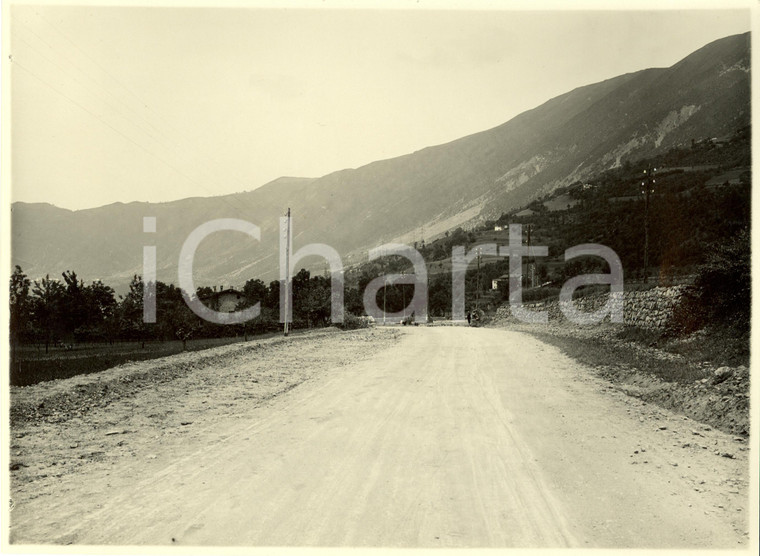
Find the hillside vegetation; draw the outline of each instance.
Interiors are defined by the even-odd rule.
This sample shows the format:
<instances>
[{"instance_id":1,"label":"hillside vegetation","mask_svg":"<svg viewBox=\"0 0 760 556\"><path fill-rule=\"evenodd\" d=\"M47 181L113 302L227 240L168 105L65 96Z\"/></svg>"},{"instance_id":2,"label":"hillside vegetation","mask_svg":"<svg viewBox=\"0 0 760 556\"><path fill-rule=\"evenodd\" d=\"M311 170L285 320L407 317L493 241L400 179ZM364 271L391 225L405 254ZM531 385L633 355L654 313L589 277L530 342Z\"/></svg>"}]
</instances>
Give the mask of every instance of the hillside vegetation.
<instances>
[{"instance_id":1,"label":"hillside vegetation","mask_svg":"<svg viewBox=\"0 0 760 556\"><path fill-rule=\"evenodd\" d=\"M620 167L591 176L587 181L573 183L468 231L459 228L432 242L414 244L427 261L430 278L430 313L435 316L444 316L451 311L450 279L452 247L461 245L470 250L487 243L508 244L510 224L522 224L523 244L527 244L527 232L530 228L532 246L547 246L550 255L529 260L536 265L537 282L545 287L523 292L526 301L558 295L559 288L568 278L582 273L608 271L602 259L584 258L564 262L565 250L578 244L597 243L613 248L622 261L626 284L639 288L644 277L644 239L647 214L642 186L648 168L656 169L649 206L648 282L652 285L695 280L698 274L712 283L718 280L705 278L709 268L728 264L726 260L717 264L714 259L722 253L731 253L734 259L730 266L748 269L750 249L749 240L751 185L751 135L749 127L744 127L719 140L701 140L684 147L675 147L656 157L623 161ZM478 280L475 262L471 264L467 283L468 300L474 303L479 282L479 297L495 304L503 297L505 291L487 297L493 280L508 275L508 260L483 257ZM379 262L360 266L348 275L361 285L384 272L411 272L410 265L399 262L394 266ZM564 210L554 208L558 198L572 198ZM393 308L399 304L398 295L393 293ZM743 304L733 300L732 311ZM527 208L531 214L520 216Z\"/></svg>"}]
</instances>

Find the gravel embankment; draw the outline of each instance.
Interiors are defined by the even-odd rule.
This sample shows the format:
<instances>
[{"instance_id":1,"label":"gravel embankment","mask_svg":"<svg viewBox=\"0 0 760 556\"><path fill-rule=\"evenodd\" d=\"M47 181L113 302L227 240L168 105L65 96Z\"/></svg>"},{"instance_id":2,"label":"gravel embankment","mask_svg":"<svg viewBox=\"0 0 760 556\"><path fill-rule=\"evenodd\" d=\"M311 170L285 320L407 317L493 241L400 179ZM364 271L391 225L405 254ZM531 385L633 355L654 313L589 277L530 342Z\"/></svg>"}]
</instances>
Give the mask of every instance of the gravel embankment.
<instances>
[{"instance_id":1,"label":"gravel embankment","mask_svg":"<svg viewBox=\"0 0 760 556\"><path fill-rule=\"evenodd\" d=\"M527 332L556 345L572 356L574 351L580 353L590 353L583 362L597 374L610 381L619 389L629 395L679 413L728 433L748 437L749 430L750 373L746 366L729 367L725 366L717 367L707 363L695 363L680 355L636 342L621 340L618 335L622 325L578 326L563 322L551 322L546 325L533 325L514 322L510 320L496 320L492 326ZM667 372L662 372L660 377L643 369L657 367L677 371L686 366L692 367L699 378L690 381L668 379ZM591 344L596 344L596 350L584 349ZM622 352L626 352L626 357L617 357ZM599 356L600 351L608 355Z\"/></svg>"},{"instance_id":2,"label":"gravel embankment","mask_svg":"<svg viewBox=\"0 0 760 556\"><path fill-rule=\"evenodd\" d=\"M248 410L308 380L317 379L323 373L363 360L392 345L400 334L395 329L372 329L340 331L335 328L294 334L287 338L274 338L229 345L147 361L130 363L102 372L11 389L11 433L10 462L13 498L22 497L28 486L32 498L52 486L59 478L85 466L97 463L112 464L124 457L149 456L160 447L175 446L179 451L186 434L224 419L234 419Z\"/></svg>"}]
</instances>

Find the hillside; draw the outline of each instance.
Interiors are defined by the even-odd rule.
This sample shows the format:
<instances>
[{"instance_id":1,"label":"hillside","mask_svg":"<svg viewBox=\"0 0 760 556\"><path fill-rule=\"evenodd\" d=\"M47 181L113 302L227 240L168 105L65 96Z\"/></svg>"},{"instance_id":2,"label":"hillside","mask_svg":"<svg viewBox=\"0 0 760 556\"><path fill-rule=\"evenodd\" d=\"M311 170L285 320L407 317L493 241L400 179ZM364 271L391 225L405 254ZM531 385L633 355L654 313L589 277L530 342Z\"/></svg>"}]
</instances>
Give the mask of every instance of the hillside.
<instances>
[{"instance_id":1,"label":"hillside","mask_svg":"<svg viewBox=\"0 0 760 556\"><path fill-rule=\"evenodd\" d=\"M12 264L19 264L32 279L73 268L85 280L99 278L123 293L131 276L142 272L142 245L157 245L159 280L176 283L178 251L190 231L209 219L227 217L246 219L262 227L262 241L259 245L233 232L217 233L202 244L197 254L195 275L197 284L241 284L254 276L268 281L277 277L278 217L292 207L295 248L314 241L338 248L346 263L358 262L368 249L386 242L429 240L459 226L470 226L522 206L553 191L638 158L651 157L696 139L724 136L750 124L749 69L749 33L716 40L669 68L648 69L575 89L492 129L417 152L312 179L281 178L250 192L207 198L193 198L167 203L118 203L94 209L71 211L43 204L14 203L12 207L13 245ZM142 216L157 217L157 234L142 233ZM320 260L314 268L324 268Z\"/></svg>"},{"instance_id":2,"label":"hillside","mask_svg":"<svg viewBox=\"0 0 760 556\"><path fill-rule=\"evenodd\" d=\"M644 257L645 199L641 192L642 171L648 167L657 168L649 212L650 236L648 254L648 272L651 284L667 284L690 280L719 252L733 245L739 250L736 265L750 254L748 230L751 223L751 129L746 127L718 141L699 141L686 148L673 148L659 155L590 176L587 181L573 183L466 231L460 227L436 240L416 245L427 263L429 282L429 311L436 318L451 312L451 255L453 246L463 246L470 252L480 245L491 243L506 245L509 241L509 224L522 224L524 244L530 228L532 245L548 247L548 256L535 258L537 284L551 287L524 290L524 299L535 300L558 295L560 286L569 278L581 273L603 271L600 259L578 259L565 263L564 250L583 243L598 243L612 248L622 262L627 285L642 281ZM483 255L479 274L472 262L467 277L466 295L468 303L474 303L478 289L484 305L497 304L506 296L506 283L502 281L499 291L492 291L493 281L509 273L509 258ZM392 272L414 272L406 259L397 258L389 263L376 262L359 265L347 273L348 284L361 290L373 278ZM405 305L401 286L388 288L388 306L392 312L399 310ZM350 311L361 312L361 304L349 305Z\"/></svg>"}]
</instances>

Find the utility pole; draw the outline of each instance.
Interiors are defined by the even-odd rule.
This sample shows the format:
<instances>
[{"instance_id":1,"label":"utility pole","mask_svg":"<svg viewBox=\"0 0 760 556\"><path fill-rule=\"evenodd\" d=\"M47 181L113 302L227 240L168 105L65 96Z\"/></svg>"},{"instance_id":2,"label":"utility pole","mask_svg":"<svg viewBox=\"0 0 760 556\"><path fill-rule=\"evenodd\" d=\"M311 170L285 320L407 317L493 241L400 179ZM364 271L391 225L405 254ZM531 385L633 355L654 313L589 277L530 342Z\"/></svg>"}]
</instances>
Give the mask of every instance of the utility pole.
<instances>
[{"instance_id":1,"label":"utility pole","mask_svg":"<svg viewBox=\"0 0 760 556\"><path fill-rule=\"evenodd\" d=\"M386 323L386 298L387 282L387 278L384 279L383 294L383 325L387 324Z\"/></svg>"},{"instance_id":2,"label":"utility pole","mask_svg":"<svg viewBox=\"0 0 760 556\"><path fill-rule=\"evenodd\" d=\"M476 309L479 308L480 280L480 272L481 250L480 246L477 250L477 269L476 292L476 303L475 305Z\"/></svg>"},{"instance_id":3,"label":"utility pole","mask_svg":"<svg viewBox=\"0 0 760 556\"><path fill-rule=\"evenodd\" d=\"M536 288L535 277L535 258L531 256L527 260L527 270L526 285L531 288ZM531 243L531 238L532 224L527 224L527 243L528 253L530 253Z\"/></svg>"},{"instance_id":4,"label":"utility pole","mask_svg":"<svg viewBox=\"0 0 760 556\"><path fill-rule=\"evenodd\" d=\"M656 168L652 168L651 165L643 172L646 176L646 180L641 183L643 188L642 192L645 196L645 221L644 225L645 229L644 252L644 283L648 283L649 249L649 230L650 226L649 219L650 194L654 193L654 173L656 172Z\"/></svg>"},{"instance_id":5,"label":"utility pole","mask_svg":"<svg viewBox=\"0 0 760 556\"><path fill-rule=\"evenodd\" d=\"M402 294L403 314L403 318L406 319L406 313L405 292L405 283L401 283ZM403 273L406 274L406 272Z\"/></svg>"},{"instance_id":6,"label":"utility pole","mask_svg":"<svg viewBox=\"0 0 760 556\"><path fill-rule=\"evenodd\" d=\"M284 301L285 305L284 334L287 338L289 332L288 327L289 300L290 296L290 262L289 264L290 254L291 214L290 208L288 208L287 215L286 249L285 264L286 271L285 286L285 292Z\"/></svg>"}]
</instances>

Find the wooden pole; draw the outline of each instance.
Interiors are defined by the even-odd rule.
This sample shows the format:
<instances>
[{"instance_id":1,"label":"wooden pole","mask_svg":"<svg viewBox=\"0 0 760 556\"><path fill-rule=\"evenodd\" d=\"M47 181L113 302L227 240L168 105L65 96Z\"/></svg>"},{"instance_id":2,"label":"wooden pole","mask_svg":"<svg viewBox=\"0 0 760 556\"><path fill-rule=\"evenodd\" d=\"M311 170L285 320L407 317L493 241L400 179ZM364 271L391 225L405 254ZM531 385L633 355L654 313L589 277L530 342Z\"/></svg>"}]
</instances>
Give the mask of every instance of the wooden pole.
<instances>
[{"instance_id":1,"label":"wooden pole","mask_svg":"<svg viewBox=\"0 0 760 556\"><path fill-rule=\"evenodd\" d=\"M644 252L644 283L648 283L649 250L649 240L650 224L649 219L650 193L654 193L654 183L653 174L657 169L650 166L645 171L647 178L644 184L645 188L645 229Z\"/></svg>"},{"instance_id":2,"label":"wooden pole","mask_svg":"<svg viewBox=\"0 0 760 556\"><path fill-rule=\"evenodd\" d=\"M387 283L387 279L384 279L383 296L383 323L385 326L386 322L386 295Z\"/></svg>"},{"instance_id":3,"label":"wooden pole","mask_svg":"<svg viewBox=\"0 0 760 556\"><path fill-rule=\"evenodd\" d=\"M287 217L286 246L285 263L286 271L284 304L285 302L284 335L287 337L289 333L288 326L289 307L290 295L290 262L289 264L290 252L291 216L290 208L288 208Z\"/></svg>"},{"instance_id":4,"label":"wooden pole","mask_svg":"<svg viewBox=\"0 0 760 556\"><path fill-rule=\"evenodd\" d=\"M476 301L475 305L476 309L479 308L480 286L480 266L481 248L477 247L477 268L476 291Z\"/></svg>"}]
</instances>

